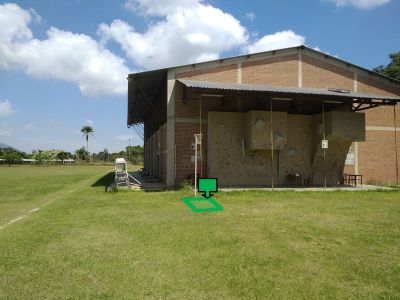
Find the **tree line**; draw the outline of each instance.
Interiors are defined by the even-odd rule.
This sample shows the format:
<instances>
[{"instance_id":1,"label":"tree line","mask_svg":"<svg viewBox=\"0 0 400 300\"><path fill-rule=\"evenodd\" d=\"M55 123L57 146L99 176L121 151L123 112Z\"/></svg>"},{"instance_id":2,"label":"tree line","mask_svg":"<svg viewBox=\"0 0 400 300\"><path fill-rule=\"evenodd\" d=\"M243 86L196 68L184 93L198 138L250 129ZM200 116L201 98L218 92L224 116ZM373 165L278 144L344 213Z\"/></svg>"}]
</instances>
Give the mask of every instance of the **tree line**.
<instances>
[{"instance_id":1,"label":"tree line","mask_svg":"<svg viewBox=\"0 0 400 300\"><path fill-rule=\"evenodd\" d=\"M0 159L2 163L10 165L13 164L22 163L24 158L26 161L31 159L40 164L57 163L64 164L67 160L71 163L71 160L79 162L114 162L115 158L122 157L134 164L143 164L143 147L139 145L136 146L127 146L125 149L118 152L109 152L107 148L97 153L90 153L83 147L77 150L73 153L61 150L33 150L32 153L28 153L11 148L4 149L0 149Z\"/></svg>"},{"instance_id":2,"label":"tree line","mask_svg":"<svg viewBox=\"0 0 400 300\"><path fill-rule=\"evenodd\" d=\"M392 78L397 80L400 81L400 52L396 52L389 54L390 62L387 66L382 65L377 67L373 69L374 71Z\"/></svg>"},{"instance_id":3,"label":"tree line","mask_svg":"<svg viewBox=\"0 0 400 300\"><path fill-rule=\"evenodd\" d=\"M110 153L107 148L97 153L91 153L88 151L89 147L89 137L93 135L94 131L91 126L83 126L81 129L82 136L86 141L86 148L82 147L73 153L61 150L33 150L31 154L30 154L11 148L0 149L0 163L5 163L9 165L17 163L25 162L38 163L40 164L45 163L60 163L64 164L65 161L72 162L78 161L79 162L113 162L117 158L123 157L129 162L135 164L142 164L143 162L144 149L141 145L133 146L128 146L123 150L118 152Z\"/></svg>"}]
</instances>

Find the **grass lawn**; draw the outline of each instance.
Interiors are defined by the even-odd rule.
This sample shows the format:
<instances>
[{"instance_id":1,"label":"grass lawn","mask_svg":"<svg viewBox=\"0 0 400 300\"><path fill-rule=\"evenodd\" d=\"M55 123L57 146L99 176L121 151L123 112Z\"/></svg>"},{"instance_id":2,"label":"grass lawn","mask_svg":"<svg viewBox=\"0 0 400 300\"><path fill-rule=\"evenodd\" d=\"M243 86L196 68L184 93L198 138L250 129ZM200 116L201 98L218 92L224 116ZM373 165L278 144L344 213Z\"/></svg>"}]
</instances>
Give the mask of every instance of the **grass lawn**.
<instances>
[{"instance_id":1,"label":"grass lawn","mask_svg":"<svg viewBox=\"0 0 400 300\"><path fill-rule=\"evenodd\" d=\"M90 298L225 299L282 298L309 299L332 298L400 298L400 192L220 192L214 196L224 208L223 212L194 213L180 200L184 196L193 196L188 192L176 191L153 193L138 191L124 191L116 193L105 193L100 179L110 171L112 167L51 167L20 166L16 167L0 167L0 227L18 216L28 215L0 230L0 299ZM32 209L42 206L39 210L29 213Z\"/></svg>"}]
</instances>

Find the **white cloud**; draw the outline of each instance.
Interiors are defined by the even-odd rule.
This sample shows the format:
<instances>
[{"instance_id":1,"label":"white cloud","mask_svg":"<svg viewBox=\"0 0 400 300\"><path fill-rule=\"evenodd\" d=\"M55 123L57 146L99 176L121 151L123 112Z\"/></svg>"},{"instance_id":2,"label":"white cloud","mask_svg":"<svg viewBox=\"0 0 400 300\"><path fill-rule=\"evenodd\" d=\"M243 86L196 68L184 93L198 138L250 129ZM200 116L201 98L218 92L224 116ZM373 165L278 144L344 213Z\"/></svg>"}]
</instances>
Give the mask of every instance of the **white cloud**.
<instances>
[{"instance_id":1,"label":"white cloud","mask_svg":"<svg viewBox=\"0 0 400 300\"><path fill-rule=\"evenodd\" d=\"M128 10L133 11L141 14L153 16L162 16L167 15L172 13L178 9L189 9L199 5L202 0L156 0L158 1L150 0L127 0L123 6Z\"/></svg>"},{"instance_id":2,"label":"white cloud","mask_svg":"<svg viewBox=\"0 0 400 300\"><path fill-rule=\"evenodd\" d=\"M94 121L90 119L86 119L85 121L87 125L92 126L94 125Z\"/></svg>"},{"instance_id":3,"label":"white cloud","mask_svg":"<svg viewBox=\"0 0 400 300\"><path fill-rule=\"evenodd\" d=\"M100 24L98 32L105 44L109 39L117 42L130 60L139 67L145 69L153 69L216 59L225 51L240 49L244 52L251 53L277 49L305 44L305 38L289 30L267 35L250 43L249 33L235 17L199 0L174 0L170 1L164 0L153 1L147 0L128 0L125 4L125 8L150 16L157 16L161 17L157 22L151 23L147 31L141 33L126 22L121 20L115 20L110 24ZM249 12L245 16L250 19L255 19L255 13Z\"/></svg>"},{"instance_id":4,"label":"white cloud","mask_svg":"<svg viewBox=\"0 0 400 300\"><path fill-rule=\"evenodd\" d=\"M15 112L12 108L11 103L7 100L1 101L0 99L0 117L4 117L13 114Z\"/></svg>"},{"instance_id":5,"label":"white cloud","mask_svg":"<svg viewBox=\"0 0 400 300\"><path fill-rule=\"evenodd\" d=\"M305 38L289 30L263 36L259 39L248 32L235 17L200 0L128 0L125 4L126 8L149 17L147 31L139 32L128 23L122 20L115 20L109 24L101 23L98 28L100 42L87 35L74 33L51 27L47 31L47 38L41 40L34 37L29 27L32 21L40 21L40 17L33 10L23 9L15 4L0 5L0 69L20 69L30 76L37 78L49 78L67 81L77 84L83 94L90 96L124 94L127 88L126 75L130 72L123 59L106 48L108 41L115 41L120 45L126 56L139 69L153 69L216 59L224 52L237 50L249 53L264 51L300 45L305 43ZM248 12L248 19L255 17L254 13Z\"/></svg>"},{"instance_id":6,"label":"white cloud","mask_svg":"<svg viewBox=\"0 0 400 300\"><path fill-rule=\"evenodd\" d=\"M255 21L254 20L256 17L255 13L253 12L248 12L245 14L245 18L251 21Z\"/></svg>"},{"instance_id":7,"label":"white cloud","mask_svg":"<svg viewBox=\"0 0 400 300\"><path fill-rule=\"evenodd\" d=\"M155 15L162 16L160 20L150 24L148 30L143 33L137 31L125 21L115 20L110 24L100 24L98 33L104 41L112 40L120 44L129 59L137 65L146 69L156 68L202 61L206 59L214 59L219 57L219 53L241 47L247 43L247 32L237 19L217 8L204 4L196 0L181 0L165 1L136 0L129 2L149 16Z\"/></svg>"},{"instance_id":8,"label":"white cloud","mask_svg":"<svg viewBox=\"0 0 400 300\"><path fill-rule=\"evenodd\" d=\"M272 50L303 45L305 44L305 37L298 35L290 30L286 30L288 31L284 31L273 33L275 34L266 35L260 39L249 45L245 48L245 52L253 53Z\"/></svg>"},{"instance_id":9,"label":"white cloud","mask_svg":"<svg viewBox=\"0 0 400 300\"><path fill-rule=\"evenodd\" d=\"M383 5L391 1L392 0L325 0L333 3L338 7L350 6L354 6L361 9L366 9L366 10L375 8L379 6Z\"/></svg>"},{"instance_id":10,"label":"white cloud","mask_svg":"<svg viewBox=\"0 0 400 300\"><path fill-rule=\"evenodd\" d=\"M133 136L131 135L118 135L113 138L115 139L124 141L128 141L129 139L133 140Z\"/></svg>"},{"instance_id":11,"label":"white cloud","mask_svg":"<svg viewBox=\"0 0 400 300\"><path fill-rule=\"evenodd\" d=\"M124 94L127 88L126 77L130 70L125 66L123 59L115 55L95 40L85 34L77 34L52 27L47 31L47 39L40 40L34 38L32 33L28 26L32 20L40 20L37 14L30 10L25 10L14 4L0 5L0 69L22 69L29 75L36 78L52 78L76 83L83 94L91 96L119 94Z\"/></svg>"}]
</instances>

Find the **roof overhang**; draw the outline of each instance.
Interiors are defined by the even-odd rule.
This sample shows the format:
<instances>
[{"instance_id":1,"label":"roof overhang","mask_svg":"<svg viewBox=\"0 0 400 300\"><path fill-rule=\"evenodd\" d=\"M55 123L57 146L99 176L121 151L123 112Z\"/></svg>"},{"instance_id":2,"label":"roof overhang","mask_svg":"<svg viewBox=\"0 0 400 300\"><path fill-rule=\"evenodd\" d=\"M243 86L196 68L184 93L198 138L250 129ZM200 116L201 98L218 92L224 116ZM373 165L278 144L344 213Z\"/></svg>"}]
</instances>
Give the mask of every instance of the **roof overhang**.
<instances>
[{"instance_id":1,"label":"roof overhang","mask_svg":"<svg viewBox=\"0 0 400 300\"><path fill-rule=\"evenodd\" d=\"M143 123L150 113L159 114L159 109L155 107L156 99L159 95L162 86L165 82L168 70L164 69L160 70L131 74L128 77L128 115L127 122L128 126L139 123Z\"/></svg>"},{"instance_id":2,"label":"roof overhang","mask_svg":"<svg viewBox=\"0 0 400 300\"><path fill-rule=\"evenodd\" d=\"M294 87L281 87L265 85L242 84L214 82L191 80L177 80L186 87L186 95L185 99L189 98L208 97L221 97L231 95L256 95L268 97L271 99L284 100L291 100L312 101L333 103L342 104L354 104L354 111L358 111L384 105L395 105L400 101L400 97L388 96L384 96L355 92L349 90L329 89L304 88Z\"/></svg>"}]
</instances>

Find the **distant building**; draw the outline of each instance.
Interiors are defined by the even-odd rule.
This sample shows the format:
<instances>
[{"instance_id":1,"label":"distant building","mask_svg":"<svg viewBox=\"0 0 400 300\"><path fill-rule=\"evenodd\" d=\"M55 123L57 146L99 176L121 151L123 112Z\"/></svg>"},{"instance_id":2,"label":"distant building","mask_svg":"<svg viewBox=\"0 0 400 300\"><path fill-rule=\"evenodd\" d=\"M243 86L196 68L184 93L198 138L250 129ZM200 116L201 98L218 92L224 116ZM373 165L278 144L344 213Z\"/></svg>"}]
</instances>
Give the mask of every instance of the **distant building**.
<instances>
[{"instance_id":1,"label":"distant building","mask_svg":"<svg viewBox=\"0 0 400 300\"><path fill-rule=\"evenodd\" d=\"M25 164L33 164L37 163L37 160L35 159L22 159L22 162Z\"/></svg>"},{"instance_id":2,"label":"distant building","mask_svg":"<svg viewBox=\"0 0 400 300\"><path fill-rule=\"evenodd\" d=\"M260 186L304 184L322 185L326 179L327 185L338 185L344 173L363 175L364 182L395 182L396 170L394 113L400 114L397 104L400 100L400 82L312 49L302 46L151 71L132 74L128 76L128 124L139 130L144 129L144 167L168 186L172 186L194 175L194 134L202 133L201 162L198 173L205 177L217 177L221 186Z\"/></svg>"}]
</instances>

